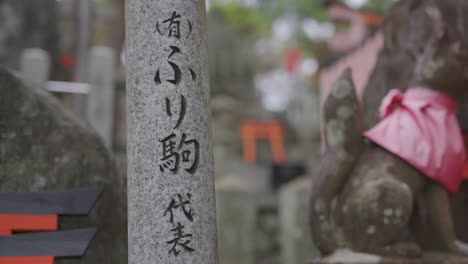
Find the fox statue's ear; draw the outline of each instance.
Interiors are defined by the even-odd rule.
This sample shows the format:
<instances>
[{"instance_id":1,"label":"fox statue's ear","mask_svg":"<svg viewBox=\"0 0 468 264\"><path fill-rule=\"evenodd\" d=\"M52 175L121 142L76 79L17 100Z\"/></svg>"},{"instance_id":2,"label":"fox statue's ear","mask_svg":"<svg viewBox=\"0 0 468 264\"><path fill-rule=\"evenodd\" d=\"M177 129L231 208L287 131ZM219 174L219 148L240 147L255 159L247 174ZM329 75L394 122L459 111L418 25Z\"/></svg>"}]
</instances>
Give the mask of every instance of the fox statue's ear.
<instances>
[{"instance_id":1,"label":"fox statue's ear","mask_svg":"<svg viewBox=\"0 0 468 264\"><path fill-rule=\"evenodd\" d=\"M332 146L331 147L342 144L346 141L346 137L350 136L352 139L354 134L359 134L362 130L362 117L361 108L356 93L352 79L351 70L347 69L334 84L330 93L324 102L323 113L323 124L324 136L326 147Z\"/></svg>"}]
</instances>

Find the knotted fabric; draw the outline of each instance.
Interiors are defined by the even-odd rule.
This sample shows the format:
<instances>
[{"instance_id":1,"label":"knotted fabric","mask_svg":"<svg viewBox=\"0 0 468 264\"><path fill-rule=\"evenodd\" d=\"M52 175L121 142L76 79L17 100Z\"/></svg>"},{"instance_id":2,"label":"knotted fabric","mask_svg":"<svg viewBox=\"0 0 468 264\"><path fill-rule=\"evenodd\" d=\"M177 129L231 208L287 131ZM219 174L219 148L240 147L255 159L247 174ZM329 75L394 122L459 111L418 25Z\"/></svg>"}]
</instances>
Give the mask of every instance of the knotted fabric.
<instances>
[{"instance_id":1,"label":"knotted fabric","mask_svg":"<svg viewBox=\"0 0 468 264\"><path fill-rule=\"evenodd\" d=\"M423 88L411 88L404 94L398 90L391 90L383 100L379 110L381 121L374 127L364 133L365 137L404 160L420 171L429 178L439 183L452 194L456 193L463 178L465 155L465 148L461 130L455 115L455 103L451 98L439 92Z\"/></svg>"}]
</instances>

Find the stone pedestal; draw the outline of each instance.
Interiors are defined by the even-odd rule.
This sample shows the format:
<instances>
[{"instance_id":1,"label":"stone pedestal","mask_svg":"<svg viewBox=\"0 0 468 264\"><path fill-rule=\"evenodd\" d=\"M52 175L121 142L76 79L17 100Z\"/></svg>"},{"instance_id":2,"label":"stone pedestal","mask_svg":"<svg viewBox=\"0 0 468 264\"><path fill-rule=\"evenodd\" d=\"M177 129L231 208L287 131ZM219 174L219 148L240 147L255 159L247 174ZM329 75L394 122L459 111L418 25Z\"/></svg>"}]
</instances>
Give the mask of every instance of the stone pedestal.
<instances>
[{"instance_id":1,"label":"stone pedestal","mask_svg":"<svg viewBox=\"0 0 468 264\"><path fill-rule=\"evenodd\" d=\"M298 179L285 186L280 190L279 203L280 227L281 239L280 237L281 245L282 263L296 263L301 264L315 257L321 256L311 239L309 228L308 219L309 202L308 199L310 183L309 177L304 177L299 179Z\"/></svg>"},{"instance_id":2,"label":"stone pedestal","mask_svg":"<svg viewBox=\"0 0 468 264\"><path fill-rule=\"evenodd\" d=\"M447 254L428 252L424 253L421 258L407 258L387 257L383 257L360 252L355 252L348 249L338 249L336 252L329 256L322 258L318 258L310 261L306 264L353 264L357 263L376 264L428 264L426 263L435 264L468 264L468 258L466 258L459 256Z\"/></svg>"},{"instance_id":3,"label":"stone pedestal","mask_svg":"<svg viewBox=\"0 0 468 264\"><path fill-rule=\"evenodd\" d=\"M128 109L128 187L129 209L129 264L169 263L174 264L217 264L216 221L209 99L209 84L207 62L206 17L204 0L128 0L127 5L126 57Z\"/></svg>"},{"instance_id":4,"label":"stone pedestal","mask_svg":"<svg viewBox=\"0 0 468 264\"><path fill-rule=\"evenodd\" d=\"M255 191L246 181L239 177L231 176L225 176L216 186L218 234L218 240L220 264L254 264L255 262L257 211L257 207Z\"/></svg>"}]
</instances>

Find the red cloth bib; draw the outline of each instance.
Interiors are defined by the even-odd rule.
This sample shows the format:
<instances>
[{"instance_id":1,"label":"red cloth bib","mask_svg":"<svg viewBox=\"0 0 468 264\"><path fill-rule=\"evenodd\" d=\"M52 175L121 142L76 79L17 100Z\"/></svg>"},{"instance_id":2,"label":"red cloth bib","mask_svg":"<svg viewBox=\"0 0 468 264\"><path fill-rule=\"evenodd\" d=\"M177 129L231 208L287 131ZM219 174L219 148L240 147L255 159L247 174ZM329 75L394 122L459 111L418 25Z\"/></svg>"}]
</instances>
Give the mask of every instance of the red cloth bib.
<instances>
[{"instance_id":1,"label":"red cloth bib","mask_svg":"<svg viewBox=\"0 0 468 264\"><path fill-rule=\"evenodd\" d=\"M397 90L391 90L383 100L379 110L381 121L373 128L365 132L364 136L373 142L403 159L428 177L442 185L452 194L456 193L463 178L465 155L465 149L460 127L455 115L455 104L453 100L444 94L424 88L411 88L404 94Z\"/></svg>"}]
</instances>

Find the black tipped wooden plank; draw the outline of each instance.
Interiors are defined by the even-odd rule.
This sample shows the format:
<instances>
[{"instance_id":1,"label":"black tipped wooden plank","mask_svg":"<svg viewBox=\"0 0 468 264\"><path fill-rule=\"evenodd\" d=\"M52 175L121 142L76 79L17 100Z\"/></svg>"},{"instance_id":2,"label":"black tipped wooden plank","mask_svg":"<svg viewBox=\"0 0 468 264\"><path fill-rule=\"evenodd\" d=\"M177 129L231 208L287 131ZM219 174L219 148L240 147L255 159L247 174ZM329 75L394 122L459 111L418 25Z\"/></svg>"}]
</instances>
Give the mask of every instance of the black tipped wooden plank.
<instances>
[{"instance_id":1,"label":"black tipped wooden plank","mask_svg":"<svg viewBox=\"0 0 468 264\"><path fill-rule=\"evenodd\" d=\"M92 228L85 229L82 229L66 231L20 234L0 237L0 257L20 257L43 256L66 257L80 257L84 255L96 232L96 229Z\"/></svg>"},{"instance_id":2,"label":"black tipped wooden plank","mask_svg":"<svg viewBox=\"0 0 468 264\"><path fill-rule=\"evenodd\" d=\"M84 188L61 191L28 192L14 193L0 193L0 214L46 214L69 215L87 215L92 208L103 189L102 187L90 187L88 188Z\"/></svg>"}]
</instances>

